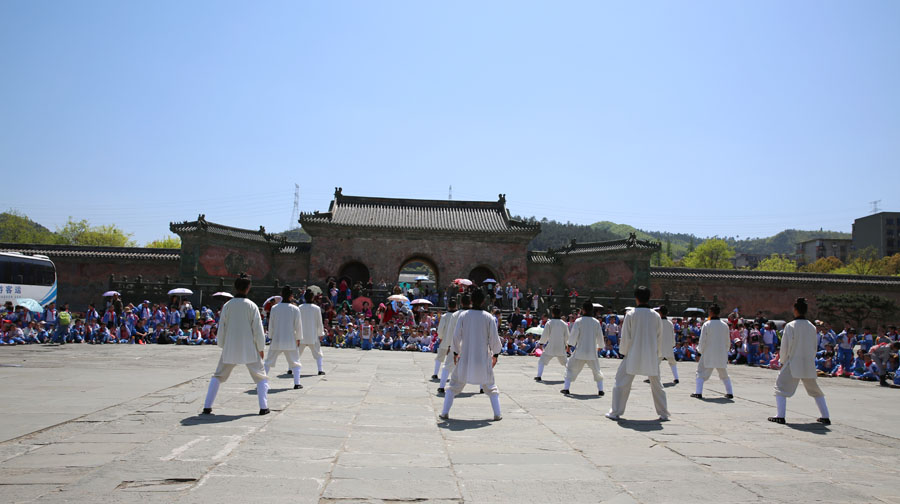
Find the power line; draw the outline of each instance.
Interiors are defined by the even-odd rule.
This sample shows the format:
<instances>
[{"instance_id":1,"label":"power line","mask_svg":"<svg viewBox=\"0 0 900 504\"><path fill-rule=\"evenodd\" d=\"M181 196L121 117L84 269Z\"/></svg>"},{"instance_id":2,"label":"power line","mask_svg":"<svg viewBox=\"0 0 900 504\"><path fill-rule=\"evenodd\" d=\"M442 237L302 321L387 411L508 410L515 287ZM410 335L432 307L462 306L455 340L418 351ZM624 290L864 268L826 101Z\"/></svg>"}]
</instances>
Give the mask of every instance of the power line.
<instances>
[{"instance_id":1,"label":"power line","mask_svg":"<svg viewBox=\"0 0 900 504\"><path fill-rule=\"evenodd\" d=\"M294 229L299 227L299 199L300 195L299 190L299 185L295 183L294 198L293 203L293 207L290 224L289 223L288 229Z\"/></svg>"}]
</instances>

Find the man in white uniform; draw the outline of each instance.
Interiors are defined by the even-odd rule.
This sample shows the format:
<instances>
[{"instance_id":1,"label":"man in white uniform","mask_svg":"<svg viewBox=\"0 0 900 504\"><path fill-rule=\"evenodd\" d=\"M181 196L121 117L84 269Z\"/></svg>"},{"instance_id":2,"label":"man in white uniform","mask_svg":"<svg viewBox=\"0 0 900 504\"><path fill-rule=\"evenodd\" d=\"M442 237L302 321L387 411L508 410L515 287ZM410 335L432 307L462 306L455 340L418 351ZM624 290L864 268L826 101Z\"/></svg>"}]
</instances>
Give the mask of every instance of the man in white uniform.
<instances>
[{"instance_id":1,"label":"man in white uniform","mask_svg":"<svg viewBox=\"0 0 900 504\"><path fill-rule=\"evenodd\" d=\"M696 392L690 396L701 400L704 382L709 379L715 368L726 389L726 398L733 399L732 383L727 373L728 352L730 347L730 332L727 324L719 318L720 308L717 304L712 304L709 309L709 319L702 325L698 347L699 357L696 378Z\"/></svg>"},{"instance_id":2,"label":"man in white uniform","mask_svg":"<svg viewBox=\"0 0 900 504\"><path fill-rule=\"evenodd\" d=\"M670 366L674 379L675 384L679 384L679 377L674 353L675 337L674 325L667 318L668 311L666 306L662 306L656 309L660 316L662 324L663 337L661 350L662 358L666 360Z\"/></svg>"},{"instance_id":3,"label":"man in white uniform","mask_svg":"<svg viewBox=\"0 0 900 504\"><path fill-rule=\"evenodd\" d=\"M605 415L610 419L618 420L625 410L635 375L648 376L655 408L660 420L665 421L669 416L666 397L659 375L659 365L662 355L662 347L664 343L663 326L659 315L648 306L651 293L648 287L640 286L635 289L636 307L626 314L621 326L620 353L625 356L617 371L615 385L613 390L611 410Z\"/></svg>"},{"instance_id":4,"label":"man in white uniform","mask_svg":"<svg viewBox=\"0 0 900 504\"><path fill-rule=\"evenodd\" d=\"M441 315L437 330L438 336L440 343L435 359L434 370L431 380L437 381L441 366L441 361L446 361L444 365L445 372L449 373L449 366L452 361L452 357L450 354L450 345L452 337L450 333L455 327L454 325L451 329L450 325L453 315L456 311L457 304L455 299L448 300L448 311Z\"/></svg>"},{"instance_id":5,"label":"man in white uniform","mask_svg":"<svg viewBox=\"0 0 900 504\"><path fill-rule=\"evenodd\" d=\"M268 328L271 341L267 357L264 364L267 376L270 369L276 362L279 355L283 355L291 367L295 389L301 389L300 378L300 358L299 347L301 340L301 322L299 308L293 304L293 293L290 286L285 286L282 291L282 302L274 306L270 311Z\"/></svg>"},{"instance_id":6,"label":"man in white uniform","mask_svg":"<svg viewBox=\"0 0 900 504\"><path fill-rule=\"evenodd\" d=\"M450 350L454 334L459 318L463 313L471 308L471 296L462 296L460 299L461 308L451 313L445 314L448 319L446 330L446 336L447 354L444 360L444 365L441 374L439 387L437 390L438 395L445 394L445 387L450 375L455 367L454 356ZM443 348L445 343L442 336L440 348ZM455 300L451 299L447 305L455 304ZM443 323L443 316L441 321Z\"/></svg>"},{"instance_id":7,"label":"man in white uniform","mask_svg":"<svg viewBox=\"0 0 900 504\"><path fill-rule=\"evenodd\" d=\"M768 417L769 421L781 424L785 424L786 404L786 399L794 394L798 385L802 381L807 392L815 400L821 416L817 421L825 425L830 425L830 418L824 394L817 383L816 376L815 358L817 349L817 334L815 326L805 318L808 308L806 298L798 298L794 305L794 312L795 320L787 324L784 329L779 357L782 364L775 386L775 393L777 412L776 417Z\"/></svg>"},{"instance_id":8,"label":"man in white uniform","mask_svg":"<svg viewBox=\"0 0 900 504\"><path fill-rule=\"evenodd\" d=\"M265 346L265 335L258 306L246 297L251 287L251 279L243 273L234 281L235 297L226 303L221 311L216 342L222 351L216 370L211 378L202 414L212 414L211 409L221 383L226 382L236 364L245 364L252 378L257 385L257 393L260 410L258 414L263 415L270 413L267 404L268 381L263 362Z\"/></svg>"},{"instance_id":9,"label":"man in white uniform","mask_svg":"<svg viewBox=\"0 0 900 504\"><path fill-rule=\"evenodd\" d=\"M566 395L570 394L570 385L576 378L585 365L591 367L593 378L597 385L599 397L604 395L603 376L600 369L598 352L600 348L604 346L604 342L601 323L592 316L595 309L591 301L584 301L582 308L582 316L575 320L569 332L568 345L575 348L567 362L564 387L560 392Z\"/></svg>"},{"instance_id":10,"label":"man in white uniform","mask_svg":"<svg viewBox=\"0 0 900 504\"><path fill-rule=\"evenodd\" d=\"M489 394L495 421L502 419L499 401L499 391L495 383L493 370L502 349L495 318L489 313L481 310L485 295L481 289L476 289L471 295L472 309L461 312L452 339L451 347L456 365L451 376L449 391L446 392L442 412L438 417L447 421L455 396L461 393L466 384L481 385L482 389ZM468 304L469 294L463 295L463 305Z\"/></svg>"},{"instance_id":11,"label":"man in white uniform","mask_svg":"<svg viewBox=\"0 0 900 504\"><path fill-rule=\"evenodd\" d=\"M552 319L545 324L539 343L542 349L542 353L539 359L538 364L537 375L534 379L540 383L542 380L542 375L545 365L555 357L564 368L567 364L566 357L567 359L566 345L569 338L569 331L568 326L565 322L561 320L561 309L559 305L553 305L551 308Z\"/></svg>"},{"instance_id":12,"label":"man in white uniform","mask_svg":"<svg viewBox=\"0 0 900 504\"><path fill-rule=\"evenodd\" d=\"M301 356L306 348L310 349L316 361L318 370L318 375L325 375L323 368L323 357L320 345L321 338L325 333L321 310L318 306L313 303L314 294L312 290L307 290L304 294L304 302L299 308L301 319L301 342L298 348Z\"/></svg>"}]
</instances>

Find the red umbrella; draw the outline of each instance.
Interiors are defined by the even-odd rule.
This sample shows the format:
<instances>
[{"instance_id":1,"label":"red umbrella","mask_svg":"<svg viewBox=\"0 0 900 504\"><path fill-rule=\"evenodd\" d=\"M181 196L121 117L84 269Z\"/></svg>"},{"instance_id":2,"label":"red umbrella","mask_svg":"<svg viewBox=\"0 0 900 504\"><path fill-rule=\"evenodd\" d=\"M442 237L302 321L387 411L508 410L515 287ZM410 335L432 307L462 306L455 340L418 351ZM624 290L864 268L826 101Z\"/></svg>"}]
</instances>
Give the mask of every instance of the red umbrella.
<instances>
[{"instance_id":1,"label":"red umbrella","mask_svg":"<svg viewBox=\"0 0 900 504\"><path fill-rule=\"evenodd\" d=\"M352 309L356 312L361 312L365 310L363 306L364 303L368 303L368 308L371 309L373 308L373 303L371 299L367 297L361 296L353 300L352 305Z\"/></svg>"},{"instance_id":2,"label":"red umbrella","mask_svg":"<svg viewBox=\"0 0 900 504\"><path fill-rule=\"evenodd\" d=\"M453 281L456 285L470 286L474 283L471 280L463 278L458 278Z\"/></svg>"}]
</instances>

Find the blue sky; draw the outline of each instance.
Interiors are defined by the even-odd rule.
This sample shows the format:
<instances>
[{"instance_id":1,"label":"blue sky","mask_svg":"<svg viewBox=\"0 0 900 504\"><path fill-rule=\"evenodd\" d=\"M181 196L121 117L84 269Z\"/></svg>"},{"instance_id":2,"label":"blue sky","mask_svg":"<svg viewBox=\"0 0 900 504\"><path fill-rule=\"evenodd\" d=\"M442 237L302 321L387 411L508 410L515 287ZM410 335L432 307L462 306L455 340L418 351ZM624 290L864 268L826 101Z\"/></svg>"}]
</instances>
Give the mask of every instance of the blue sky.
<instances>
[{"instance_id":1,"label":"blue sky","mask_svg":"<svg viewBox=\"0 0 900 504\"><path fill-rule=\"evenodd\" d=\"M6 185L3 207L17 209L52 228L70 216L120 225L142 243L168 234L168 222L206 214L209 220L235 226L279 230L289 227L295 181L301 185L301 211L325 210L337 185L345 194L445 199L452 183L454 199L494 200L505 192L512 213L582 223L610 220L646 229L713 235L765 236L786 228L850 230L853 219L868 214L875 199L887 210L899 210L900 156L900 1L576 2L412 2L48 1L4 0L0 5L0 161Z\"/></svg>"}]
</instances>

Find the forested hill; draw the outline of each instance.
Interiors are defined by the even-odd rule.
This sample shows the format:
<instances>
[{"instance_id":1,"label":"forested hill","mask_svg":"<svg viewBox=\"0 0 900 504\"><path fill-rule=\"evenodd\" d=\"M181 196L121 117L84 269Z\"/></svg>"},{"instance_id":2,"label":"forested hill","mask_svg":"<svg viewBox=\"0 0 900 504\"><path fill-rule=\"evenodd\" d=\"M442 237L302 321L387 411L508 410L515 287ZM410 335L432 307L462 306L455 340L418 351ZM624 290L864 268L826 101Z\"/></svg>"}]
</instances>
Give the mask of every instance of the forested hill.
<instances>
[{"instance_id":1,"label":"forested hill","mask_svg":"<svg viewBox=\"0 0 900 504\"><path fill-rule=\"evenodd\" d=\"M614 240L628 237L630 233L635 233L639 239L661 242L665 251L667 243L671 243L671 255L676 259L686 254L693 242L694 247L706 239L689 234L639 230L629 225L603 221L588 225L565 223L545 219L538 221L532 218L523 220L540 223L542 232L529 243L529 250L546 250L550 247L558 248L567 244L574 238L579 242ZM724 238L737 252L765 256L775 253L782 254L795 254L797 242L818 238L851 238L851 234L831 231L809 231L789 229L770 237L745 239Z\"/></svg>"}]
</instances>

